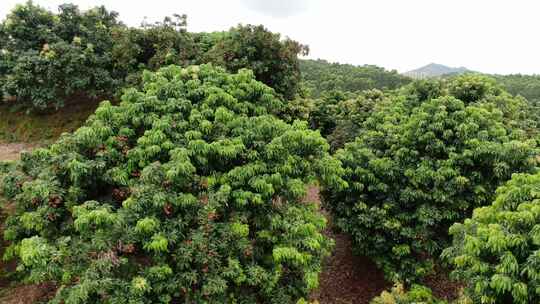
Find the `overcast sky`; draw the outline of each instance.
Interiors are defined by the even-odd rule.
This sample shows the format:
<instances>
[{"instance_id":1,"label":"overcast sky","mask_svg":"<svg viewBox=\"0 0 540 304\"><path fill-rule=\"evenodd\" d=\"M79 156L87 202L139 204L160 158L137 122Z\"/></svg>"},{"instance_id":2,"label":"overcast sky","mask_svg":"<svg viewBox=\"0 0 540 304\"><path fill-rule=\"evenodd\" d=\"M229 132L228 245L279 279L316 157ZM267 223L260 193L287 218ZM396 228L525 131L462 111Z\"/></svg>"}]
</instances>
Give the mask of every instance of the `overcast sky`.
<instances>
[{"instance_id":1,"label":"overcast sky","mask_svg":"<svg viewBox=\"0 0 540 304\"><path fill-rule=\"evenodd\" d=\"M174 13L188 14L188 31L208 31L225 30L240 23L247 24L263 24L269 29L308 45L311 51L309 57L359 65L374 64L403 72L434 62L456 67L463 66L480 72L505 74L509 73L540 74L540 0L332 0L169 0L126 1L122 0L81 0L72 2L84 9L98 4L120 13L120 19L130 25L139 25L145 16L152 21ZM4 17L19 0L0 0L0 17ZM56 11L58 4L70 1L46 0L33 0L38 4Z\"/></svg>"}]
</instances>

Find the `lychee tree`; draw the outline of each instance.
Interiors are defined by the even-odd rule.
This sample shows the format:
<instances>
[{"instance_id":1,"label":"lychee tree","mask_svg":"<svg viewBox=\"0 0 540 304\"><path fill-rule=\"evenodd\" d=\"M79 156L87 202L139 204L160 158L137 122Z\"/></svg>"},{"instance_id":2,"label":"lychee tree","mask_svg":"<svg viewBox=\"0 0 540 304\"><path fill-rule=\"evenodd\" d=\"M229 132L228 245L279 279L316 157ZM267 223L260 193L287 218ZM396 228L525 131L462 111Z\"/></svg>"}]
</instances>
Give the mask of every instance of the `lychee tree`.
<instances>
[{"instance_id":1,"label":"lychee tree","mask_svg":"<svg viewBox=\"0 0 540 304\"><path fill-rule=\"evenodd\" d=\"M466 284L468 293L475 303L516 303L520 304L531 303L538 303L540 299L540 194L538 190L540 186L540 174L517 174L506 184L497 190L497 196L491 205L476 209L471 218L466 219L463 223L455 223L449 231L453 238L453 244L443 252L443 256L456 268L452 274Z\"/></svg>"},{"instance_id":2,"label":"lychee tree","mask_svg":"<svg viewBox=\"0 0 540 304\"><path fill-rule=\"evenodd\" d=\"M355 141L338 150L335 157L342 162L348 187L339 190L326 185L323 193L326 206L332 211L338 227L351 234L357 252L371 257L385 272L389 279L410 282L429 273L441 252L449 243L448 229L452 224L470 216L474 208L489 204L494 198L496 188L509 179L514 172L531 172L535 168L536 142L520 129L512 108L499 106L492 100L503 101L510 98L503 106L514 102L513 107L519 108L519 102L499 90L477 90L484 85L481 79L474 78L473 92L467 93L470 76L457 79L451 95L443 90L430 90L430 94L416 94L418 85L414 84L396 96L392 97L370 115L362 125L363 129Z\"/></svg>"},{"instance_id":3,"label":"lychee tree","mask_svg":"<svg viewBox=\"0 0 540 304\"><path fill-rule=\"evenodd\" d=\"M315 204L304 200L306 185L318 178L339 188L345 184L338 176L339 163L327 154L328 145L318 132L309 130L304 122L285 123L275 116L283 105L272 89L254 79L253 73L245 69L236 74L228 74L222 69L204 65L183 69L174 65L144 75L144 89L128 89L117 106L105 101L80 129L63 136L51 146L24 155L16 170L3 178L4 193L16 205L16 213L8 219L4 237L12 243L5 256L19 260L19 270L31 282L53 281L60 287L51 303L294 303L317 286L322 259L328 254L333 242L321 233L326 224Z\"/></svg>"}]
</instances>

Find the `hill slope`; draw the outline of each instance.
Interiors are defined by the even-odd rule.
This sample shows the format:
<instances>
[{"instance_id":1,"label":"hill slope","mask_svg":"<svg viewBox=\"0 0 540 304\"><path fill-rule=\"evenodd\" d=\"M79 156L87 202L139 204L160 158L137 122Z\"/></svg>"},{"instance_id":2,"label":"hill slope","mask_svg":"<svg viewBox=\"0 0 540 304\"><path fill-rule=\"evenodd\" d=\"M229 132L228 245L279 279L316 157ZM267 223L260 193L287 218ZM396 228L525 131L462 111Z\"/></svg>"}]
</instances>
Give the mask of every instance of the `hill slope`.
<instances>
[{"instance_id":1,"label":"hill slope","mask_svg":"<svg viewBox=\"0 0 540 304\"><path fill-rule=\"evenodd\" d=\"M540 75L530 75L512 74L510 75L492 75L507 91L514 95L518 94L524 97L531 102L536 104L540 104Z\"/></svg>"},{"instance_id":2,"label":"hill slope","mask_svg":"<svg viewBox=\"0 0 540 304\"><path fill-rule=\"evenodd\" d=\"M395 70L389 71L381 67L370 65L358 66L347 64L332 63L325 60L317 59L319 60L300 60L300 68L304 85L310 90L313 97L318 97L323 91L338 90L345 92L356 92L368 89L395 89L412 81L406 76L401 75Z\"/></svg>"}]
</instances>

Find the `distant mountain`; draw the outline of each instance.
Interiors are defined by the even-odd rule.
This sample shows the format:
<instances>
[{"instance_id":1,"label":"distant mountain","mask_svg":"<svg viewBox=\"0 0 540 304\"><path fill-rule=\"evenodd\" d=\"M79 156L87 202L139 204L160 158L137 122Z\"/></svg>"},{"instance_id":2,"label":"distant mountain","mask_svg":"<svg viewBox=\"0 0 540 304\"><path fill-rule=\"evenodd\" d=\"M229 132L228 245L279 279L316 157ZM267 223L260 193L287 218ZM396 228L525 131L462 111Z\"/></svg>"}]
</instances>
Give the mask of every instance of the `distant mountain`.
<instances>
[{"instance_id":1,"label":"distant mountain","mask_svg":"<svg viewBox=\"0 0 540 304\"><path fill-rule=\"evenodd\" d=\"M432 63L417 69L403 73L403 74L412 78L422 79L423 78L441 77L442 76L452 74L462 74L468 72L473 72L465 67L457 67L459 68L450 67L440 64Z\"/></svg>"}]
</instances>

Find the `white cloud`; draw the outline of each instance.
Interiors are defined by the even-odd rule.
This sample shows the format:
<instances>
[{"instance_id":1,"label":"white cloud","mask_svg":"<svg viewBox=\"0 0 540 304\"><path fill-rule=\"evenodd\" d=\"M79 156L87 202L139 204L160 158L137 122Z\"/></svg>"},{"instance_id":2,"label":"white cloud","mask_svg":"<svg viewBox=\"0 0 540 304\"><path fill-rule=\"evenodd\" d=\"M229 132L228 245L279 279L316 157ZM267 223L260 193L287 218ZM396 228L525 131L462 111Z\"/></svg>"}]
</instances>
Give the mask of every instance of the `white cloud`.
<instances>
[{"instance_id":1,"label":"white cloud","mask_svg":"<svg viewBox=\"0 0 540 304\"><path fill-rule=\"evenodd\" d=\"M283 18L293 16L305 11L308 8L309 2L308 0L271 0L273 1L265 0L242 0L243 4L250 9L255 11L272 17Z\"/></svg>"}]
</instances>

